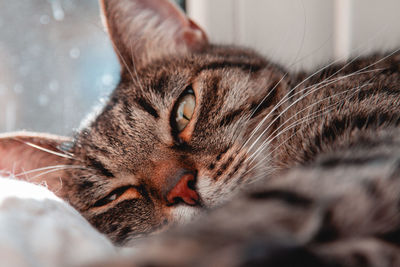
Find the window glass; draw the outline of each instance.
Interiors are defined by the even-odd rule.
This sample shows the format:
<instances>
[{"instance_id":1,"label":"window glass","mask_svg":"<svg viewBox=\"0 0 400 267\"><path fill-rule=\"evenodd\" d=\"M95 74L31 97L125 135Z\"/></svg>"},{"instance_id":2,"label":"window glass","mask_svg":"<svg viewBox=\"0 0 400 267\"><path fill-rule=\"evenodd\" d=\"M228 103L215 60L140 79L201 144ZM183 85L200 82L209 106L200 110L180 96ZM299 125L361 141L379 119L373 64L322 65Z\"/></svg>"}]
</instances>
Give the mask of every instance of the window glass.
<instances>
[{"instance_id":1,"label":"window glass","mask_svg":"<svg viewBox=\"0 0 400 267\"><path fill-rule=\"evenodd\" d=\"M42 131L58 134L70 135L80 125L80 121L93 110L93 106L99 106L118 82L119 76L119 65L107 35L104 31L100 21L98 0L19 0L17 1L2 1L0 12L0 132L20 130ZM184 5L184 1L178 1L180 5Z\"/></svg>"}]
</instances>

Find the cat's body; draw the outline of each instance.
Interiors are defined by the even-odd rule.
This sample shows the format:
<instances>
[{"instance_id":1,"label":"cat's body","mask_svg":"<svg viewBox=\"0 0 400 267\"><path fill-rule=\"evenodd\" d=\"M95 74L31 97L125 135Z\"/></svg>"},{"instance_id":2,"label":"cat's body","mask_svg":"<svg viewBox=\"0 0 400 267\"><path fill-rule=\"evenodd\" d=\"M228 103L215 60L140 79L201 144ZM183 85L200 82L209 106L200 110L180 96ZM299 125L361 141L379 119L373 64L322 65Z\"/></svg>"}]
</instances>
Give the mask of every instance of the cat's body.
<instances>
[{"instance_id":1,"label":"cat's body","mask_svg":"<svg viewBox=\"0 0 400 267\"><path fill-rule=\"evenodd\" d=\"M136 254L128 260L111 261L114 265L117 261L123 266L278 266L331 267L400 266L399 233L400 216L399 211L400 191L400 145L399 130L366 136L356 144L318 156L314 163L294 168L279 175L279 179L261 180L226 205L213 211L206 217L183 228L153 238L144 243Z\"/></svg>"},{"instance_id":2,"label":"cat's body","mask_svg":"<svg viewBox=\"0 0 400 267\"><path fill-rule=\"evenodd\" d=\"M169 266L186 265L203 265L230 266L290 260L286 255L296 254L313 264L328 264L328 258L340 264L366 266L367 258L358 256L356 249L371 249L376 254L370 266L379 266L383 259L392 259L392 266L399 262L395 245L399 226L398 206L400 194L399 176L400 72L400 53L377 55L325 67L311 74L291 74L248 49L210 45L203 31L167 1L110 0L102 2L107 25L122 66L121 81L101 113L72 140L37 136L21 136L3 137L0 143L0 168L22 175L34 181L46 180L50 187L82 213L93 225L119 245L134 243L136 238L166 229L170 226L198 218L199 223L157 239L177 246L176 252L163 260L162 254L152 255L150 248L157 252L166 249L150 243L149 258L143 257L144 262L151 261ZM43 174L26 171L55 164ZM215 209L205 218L199 213ZM351 262L355 252L359 262ZM14 161L19 154L25 161Z\"/></svg>"}]
</instances>

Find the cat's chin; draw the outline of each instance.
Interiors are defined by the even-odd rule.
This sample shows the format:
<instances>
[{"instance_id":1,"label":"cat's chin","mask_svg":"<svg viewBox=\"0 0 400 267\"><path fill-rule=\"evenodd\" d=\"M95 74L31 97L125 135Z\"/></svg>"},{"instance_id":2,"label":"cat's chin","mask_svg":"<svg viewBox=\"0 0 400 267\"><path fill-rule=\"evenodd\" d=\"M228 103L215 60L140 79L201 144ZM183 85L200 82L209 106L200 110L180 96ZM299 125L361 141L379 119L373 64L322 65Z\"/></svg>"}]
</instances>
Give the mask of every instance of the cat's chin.
<instances>
[{"instance_id":1,"label":"cat's chin","mask_svg":"<svg viewBox=\"0 0 400 267\"><path fill-rule=\"evenodd\" d=\"M173 218L172 225L182 225L187 223L195 219L196 217L201 216L205 209L202 208L198 206L179 205L179 206L174 207L171 213L171 217Z\"/></svg>"}]
</instances>

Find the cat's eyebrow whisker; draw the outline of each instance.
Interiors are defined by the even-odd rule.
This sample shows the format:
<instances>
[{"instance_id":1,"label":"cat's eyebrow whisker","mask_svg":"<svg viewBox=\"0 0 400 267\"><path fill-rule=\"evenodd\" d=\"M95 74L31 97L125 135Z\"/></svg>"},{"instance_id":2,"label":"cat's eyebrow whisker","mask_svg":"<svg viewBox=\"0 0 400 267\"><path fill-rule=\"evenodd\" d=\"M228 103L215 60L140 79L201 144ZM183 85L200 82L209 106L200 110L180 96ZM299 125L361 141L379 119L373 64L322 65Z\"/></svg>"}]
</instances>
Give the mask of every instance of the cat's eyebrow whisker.
<instances>
[{"instance_id":1,"label":"cat's eyebrow whisker","mask_svg":"<svg viewBox=\"0 0 400 267\"><path fill-rule=\"evenodd\" d=\"M277 132L290 121L301 113L309 109L318 104L333 98L341 95L346 94L351 91L355 90L354 94L355 93L359 90L366 86L370 85L369 81L368 83L364 84L361 86L342 91L342 92L337 93L322 99L309 105L301 110L297 112L286 120L276 129L269 135L273 136ZM270 137L265 140L264 140L262 144L246 161L254 157L258 154L265 148L262 147L266 144L268 145L271 138L272 137ZM338 104L343 101L341 100L335 103L328 106L327 105L328 108L332 106L333 107L338 105ZM315 111L317 112L322 111L324 110L318 110L320 111ZM350 97L353 95L349 96Z\"/></svg>"},{"instance_id":2,"label":"cat's eyebrow whisker","mask_svg":"<svg viewBox=\"0 0 400 267\"><path fill-rule=\"evenodd\" d=\"M133 82L135 82L136 81L131 70L128 65L124 58L123 58L121 53L116 45L112 42L111 42L114 49L118 55L122 63L123 63L131 77Z\"/></svg>"},{"instance_id":3,"label":"cat's eyebrow whisker","mask_svg":"<svg viewBox=\"0 0 400 267\"><path fill-rule=\"evenodd\" d=\"M135 64L134 58L133 55L133 48L132 43L130 48L131 50L131 55L133 67L134 72L135 72L137 82L142 91L144 91L144 87L139 78Z\"/></svg>"}]
</instances>

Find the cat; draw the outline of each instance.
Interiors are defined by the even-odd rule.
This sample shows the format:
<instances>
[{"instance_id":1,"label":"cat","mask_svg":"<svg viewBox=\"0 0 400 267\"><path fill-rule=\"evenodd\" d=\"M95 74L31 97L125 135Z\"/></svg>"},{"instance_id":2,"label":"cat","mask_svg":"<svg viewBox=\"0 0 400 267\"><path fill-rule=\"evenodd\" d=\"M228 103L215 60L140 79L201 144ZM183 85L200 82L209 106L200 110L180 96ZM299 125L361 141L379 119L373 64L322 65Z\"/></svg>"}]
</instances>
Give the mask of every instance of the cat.
<instances>
[{"instance_id":1,"label":"cat","mask_svg":"<svg viewBox=\"0 0 400 267\"><path fill-rule=\"evenodd\" d=\"M400 107L400 53L377 54L364 58L356 58L343 64L331 64L310 74L289 72L248 48L210 44L205 32L172 3L165 0L102 0L101 4L105 23L121 65L121 80L101 112L72 138L32 133L18 133L3 135L0 140L0 169L35 183L46 182L48 187L78 210L91 224L120 246L135 244L142 238L194 220L187 226L177 228L144 243L143 253L134 257L137 265L200 266L250 266L267 264L283 266L301 261L306 266L381 266L387 261L389 266L399 265L398 234L400 219L398 212L399 195ZM174 253L168 250L173 245Z\"/></svg>"}]
</instances>

